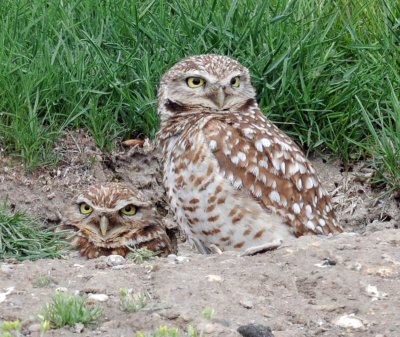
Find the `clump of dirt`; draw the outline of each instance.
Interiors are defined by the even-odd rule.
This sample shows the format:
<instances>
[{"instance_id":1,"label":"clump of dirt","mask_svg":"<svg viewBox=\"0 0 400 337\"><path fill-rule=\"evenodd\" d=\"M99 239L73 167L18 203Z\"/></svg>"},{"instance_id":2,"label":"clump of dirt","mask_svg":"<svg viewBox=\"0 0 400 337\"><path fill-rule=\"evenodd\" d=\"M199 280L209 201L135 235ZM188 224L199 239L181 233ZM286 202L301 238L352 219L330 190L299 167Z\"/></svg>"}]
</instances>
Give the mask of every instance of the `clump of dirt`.
<instances>
[{"instance_id":1,"label":"clump of dirt","mask_svg":"<svg viewBox=\"0 0 400 337\"><path fill-rule=\"evenodd\" d=\"M340 223L348 233L328 237L308 236L286 242L277 250L254 256L244 257L232 252L226 252L219 255L200 255L185 243L180 243L178 256L154 259L143 264L127 260L116 266L107 263L106 258L86 260L73 253L60 260L44 260L15 263L5 261L0 263L0 321L20 319L22 323L22 336L39 336L37 316L57 288L86 295L91 294L107 294L105 302L99 302L105 314L94 328L66 328L47 331L46 336L110 336L133 336L136 330L152 330L162 325L175 326L184 329L189 325L196 326L208 336L239 336L236 331L239 326L255 323L271 327L274 337L329 336L361 336L390 337L400 335L400 324L392 317L397 317L400 304L398 281L400 274L400 233L398 227L400 223L399 200L382 200L369 184L370 170L360 164L354 166L352 172L344 171L338 162L325 163L319 158L313 158L313 163L333 197ZM57 166L40 168L28 173L22 165L3 155L0 159L0 199L7 199L10 208L25 211L48 222L59 223L66 208L78 190L94 183L110 181L125 181L142 190L155 204L163 215L169 216L161 182L160 153L149 140L142 147L120 148L110 154L103 154L83 130L72 131L59 141L54 150L61 160ZM129 289L136 293L144 292L149 295L149 304L137 312L124 312L121 307L120 288ZM216 314L208 321L200 314L205 307L212 307ZM45 274L52 281L38 287L38 279Z\"/></svg>"}]
</instances>

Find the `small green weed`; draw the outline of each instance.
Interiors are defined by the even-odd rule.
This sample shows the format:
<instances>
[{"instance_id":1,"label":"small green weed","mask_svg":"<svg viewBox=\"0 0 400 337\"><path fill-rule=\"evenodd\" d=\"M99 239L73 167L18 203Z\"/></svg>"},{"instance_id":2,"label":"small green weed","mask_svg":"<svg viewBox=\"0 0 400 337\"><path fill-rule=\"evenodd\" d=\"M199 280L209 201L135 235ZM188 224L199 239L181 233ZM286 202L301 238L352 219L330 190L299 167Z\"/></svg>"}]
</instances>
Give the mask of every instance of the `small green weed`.
<instances>
[{"instance_id":1,"label":"small green weed","mask_svg":"<svg viewBox=\"0 0 400 337\"><path fill-rule=\"evenodd\" d=\"M145 291L142 291L137 293L133 293L131 289L123 288L121 288L119 293L120 297L120 309L125 312L135 312L144 309L148 304L151 299L151 297L149 293Z\"/></svg>"},{"instance_id":2,"label":"small green weed","mask_svg":"<svg viewBox=\"0 0 400 337\"><path fill-rule=\"evenodd\" d=\"M40 337L44 337L45 333L50 329L50 322L46 320L45 320L41 322L40 327Z\"/></svg>"},{"instance_id":3,"label":"small green weed","mask_svg":"<svg viewBox=\"0 0 400 337\"><path fill-rule=\"evenodd\" d=\"M52 280L51 276L46 274L38 274L37 276L36 274L32 282L32 283L35 288L43 288L48 286L51 284Z\"/></svg>"},{"instance_id":4,"label":"small green weed","mask_svg":"<svg viewBox=\"0 0 400 337\"><path fill-rule=\"evenodd\" d=\"M131 248L130 254L129 252L127 255L127 259L132 259L135 263L140 264L144 262L152 259L156 256L156 252L154 252L146 248Z\"/></svg>"},{"instance_id":5,"label":"small green weed","mask_svg":"<svg viewBox=\"0 0 400 337\"><path fill-rule=\"evenodd\" d=\"M102 308L96 305L92 306L86 305L84 299L80 296L57 291L53 296L51 303L46 305L41 316L42 320L50 322L51 327L58 328L65 326L74 326L78 323L82 323L86 326L93 324L102 316L103 312Z\"/></svg>"},{"instance_id":6,"label":"small green weed","mask_svg":"<svg viewBox=\"0 0 400 337\"><path fill-rule=\"evenodd\" d=\"M66 241L62 237L62 233L56 233L47 227L37 219L31 217L24 213L19 211L11 214L7 210L5 204L0 205L0 254L1 258L14 258L20 260L34 260L42 258L60 258L65 253L67 245Z\"/></svg>"},{"instance_id":7,"label":"small green weed","mask_svg":"<svg viewBox=\"0 0 400 337\"><path fill-rule=\"evenodd\" d=\"M152 332L146 333L142 331L136 331L136 337L203 337L204 333L203 328L199 331L190 324L185 332L179 329L174 327L162 326L158 329ZM211 308L207 307L202 310L202 317L208 321L213 319L215 311Z\"/></svg>"},{"instance_id":8,"label":"small green weed","mask_svg":"<svg viewBox=\"0 0 400 337\"><path fill-rule=\"evenodd\" d=\"M19 336L19 332L21 328L21 322L18 320L14 320L16 321L6 321L0 324L1 328L0 337L8 337Z\"/></svg>"},{"instance_id":9,"label":"small green weed","mask_svg":"<svg viewBox=\"0 0 400 337\"><path fill-rule=\"evenodd\" d=\"M152 332L148 333L145 333L141 331L137 331L136 333L136 337L202 337L192 325L188 327L186 332L184 332L179 329L174 327L162 326L156 330Z\"/></svg>"}]
</instances>

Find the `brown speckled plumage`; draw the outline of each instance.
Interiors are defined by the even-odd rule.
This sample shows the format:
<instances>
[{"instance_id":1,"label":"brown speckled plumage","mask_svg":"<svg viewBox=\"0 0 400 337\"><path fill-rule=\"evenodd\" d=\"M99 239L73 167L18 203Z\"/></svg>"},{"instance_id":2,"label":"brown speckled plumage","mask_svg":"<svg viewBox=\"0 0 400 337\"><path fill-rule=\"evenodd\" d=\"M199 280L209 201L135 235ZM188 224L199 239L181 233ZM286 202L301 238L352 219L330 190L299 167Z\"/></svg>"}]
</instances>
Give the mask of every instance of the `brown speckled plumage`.
<instances>
[{"instance_id":1,"label":"brown speckled plumage","mask_svg":"<svg viewBox=\"0 0 400 337\"><path fill-rule=\"evenodd\" d=\"M164 172L164 183L170 203L177 221L201 252L209 252L212 245L220 249L244 251L273 242L306 234L325 234L342 231L336 220L329 196L311 164L299 148L289 137L270 122L259 109L255 99L255 91L251 84L248 70L236 61L224 56L214 55L201 55L188 58L177 63L162 77L158 97L158 110L161 120L161 127L158 137L163 150ZM204 84L194 88L189 86L188 77L204 79ZM240 79L239 86L235 77Z\"/></svg>"},{"instance_id":2,"label":"brown speckled plumage","mask_svg":"<svg viewBox=\"0 0 400 337\"><path fill-rule=\"evenodd\" d=\"M161 256L176 252L176 241L171 239L167 234L167 230L152 205L141 192L128 185L120 183L106 183L92 186L78 194L66 215L64 225L75 232L73 240L82 256L93 258L103 255L117 254L124 256L131 250L127 247L134 248L141 248L145 247ZM137 211L132 215L123 214L122 210L133 205ZM82 214L81 205L86 205L92 209L90 214ZM101 223L106 223L102 233Z\"/></svg>"}]
</instances>

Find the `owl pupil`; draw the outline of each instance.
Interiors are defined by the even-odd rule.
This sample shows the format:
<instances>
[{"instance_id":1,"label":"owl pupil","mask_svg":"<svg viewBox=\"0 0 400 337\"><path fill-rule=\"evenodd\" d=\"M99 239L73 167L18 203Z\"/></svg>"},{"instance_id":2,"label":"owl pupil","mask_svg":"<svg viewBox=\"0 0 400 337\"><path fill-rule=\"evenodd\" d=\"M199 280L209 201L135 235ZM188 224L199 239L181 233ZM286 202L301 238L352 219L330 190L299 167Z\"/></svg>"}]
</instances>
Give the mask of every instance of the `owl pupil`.
<instances>
[{"instance_id":1,"label":"owl pupil","mask_svg":"<svg viewBox=\"0 0 400 337\"><path fill-rule=\"evenodd\" d=\"M90 206L89 205L85 205L84 208L87 212L88 211L90 210Z\"/></svg>"},{"instance_id":2,"label":"owl pupil","mask_svg":"<svg viewBox=\"0 0 400 337\"><path fill-rule=\"evenodd\" d=\"M132 209L131 206L127 206L125 209L125 211L130 212L131 212Z\"/></svg>"},{"instance_id":3,"label":"owl pupil","mask_svg":"<svg viewBox=\"0 0 400 337\"><path fill-rule=\"evenodd\" d=\"M237 82L237 77L235 77L231 79L231 85L235 85Z\"/></svg>"},{"instance_id":4,"label":"owl pupil","mask_svg":"<svg viewBox=\"0 0 400 337\"><path fill-rule=\"evenodd\" d=\"M194 78L192 82L193 82L194 85L199 85L201 82L199 78Z\"/></svg>"}]
</instances>

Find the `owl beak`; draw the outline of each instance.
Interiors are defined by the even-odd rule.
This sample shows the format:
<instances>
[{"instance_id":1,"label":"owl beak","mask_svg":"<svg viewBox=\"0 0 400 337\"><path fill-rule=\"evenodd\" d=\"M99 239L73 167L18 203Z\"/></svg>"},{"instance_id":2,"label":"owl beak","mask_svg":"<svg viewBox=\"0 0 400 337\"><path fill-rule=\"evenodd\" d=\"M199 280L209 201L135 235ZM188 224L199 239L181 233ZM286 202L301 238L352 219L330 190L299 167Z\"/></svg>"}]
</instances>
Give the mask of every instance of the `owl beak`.
<instances>
[{"instance_id":1,"label":"owl beak","mask_svg":"<svg viewBox=\"0 0 400 337\"><path fill-rule=\"evenodd\" d=\"M219 109L222 109L224 107L225 99L225 95L224 88L222 87L217 87L219 88L215 91L209 96L212 101L217 105Z\"/></svg>"},{"instance_id":2,"label":"owl beak","mask_svg":"<svg viewBox=\"0 0 400 337\"><path fill-rule=\"evenodd\" d=\"M103 236L105 236L107 232L109 225L109 221L107 217L106 216L102 216L100 220L100 230Z\"/></svg>"}]
</instances>

